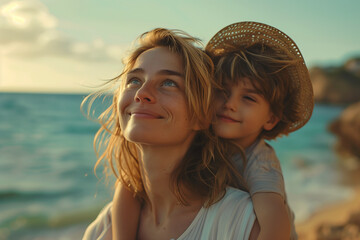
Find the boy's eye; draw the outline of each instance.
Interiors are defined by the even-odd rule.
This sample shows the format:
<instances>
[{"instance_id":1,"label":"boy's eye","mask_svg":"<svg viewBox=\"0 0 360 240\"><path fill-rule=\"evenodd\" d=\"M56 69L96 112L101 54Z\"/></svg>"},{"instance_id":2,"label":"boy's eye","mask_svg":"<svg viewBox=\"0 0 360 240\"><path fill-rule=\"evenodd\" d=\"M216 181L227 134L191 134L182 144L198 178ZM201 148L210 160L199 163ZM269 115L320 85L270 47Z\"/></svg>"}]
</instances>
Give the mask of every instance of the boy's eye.
<instances>
[{"instance_id":1,"label":"boy's eye","mask_svg":"<svg viewBox=\"0 0 360 240\"><path fill-rule=\"evenodd\" d=\"M168 79L164 81L163 80L162 86L171 87L177 87L177 83L175 81Z\"/></svg>"},{"instance_id":2,"label":"boy's eye","mask_svg":"<svg viewBox=\"0 0 360 240\"><path fill-rule=\"evenodd\" d=\"M229 97L231 94L231 90L229 89L225 89L224 94L225 92L225 95Z\"/></svg>"},{"instance_id":3,"label":"boy's eye","mask_svg":"<svg viewBox=\"0 0 360 240\"><path fill-rule=\"evenodd\" d=\"M230 89L224 89L223 94L226 99L230 98L230 97L232 93Z\"/></svg>"},{"instance_id":4,"label":"boy's eye","mask_svg":"<svg viewBox=\"0 0 360 240\"><path fill-rule=\"evenodd\" d=\"M229 92L223 89L219 90L221 89L217 89L215 93L216 97L219 98L228 98L229 94Z\"/></svg>"},{"instance_id":5,"label":"boy's eye","mask_svg":"<svg viewBox=\"0 0 360 240\"><path fill-rule=\"evenodd\" d=\"M243 98L246 100L253 102L256 102L256 99L253 97L245 95Z\"/></svg>"}]
</instances>

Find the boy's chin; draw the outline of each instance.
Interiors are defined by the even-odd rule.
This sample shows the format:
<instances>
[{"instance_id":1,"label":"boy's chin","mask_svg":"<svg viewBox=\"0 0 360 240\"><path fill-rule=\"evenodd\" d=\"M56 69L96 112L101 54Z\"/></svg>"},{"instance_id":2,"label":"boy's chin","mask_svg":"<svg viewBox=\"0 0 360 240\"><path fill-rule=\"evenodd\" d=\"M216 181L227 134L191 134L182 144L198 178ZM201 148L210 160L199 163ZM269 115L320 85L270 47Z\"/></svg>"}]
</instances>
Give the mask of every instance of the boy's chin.
<instances>
[{"instance_id":1,"label":"boy's chin","mask_svg":"<svg viewBox=\"0 0 360 240\"><path fill-rule=\"evenodd\" d=\"M235 140L239 138L239 136L235 136L234 133L234 131L215 131L215 135L216 135L221 138L231 140Z\"/></svg>"}]
</instances>

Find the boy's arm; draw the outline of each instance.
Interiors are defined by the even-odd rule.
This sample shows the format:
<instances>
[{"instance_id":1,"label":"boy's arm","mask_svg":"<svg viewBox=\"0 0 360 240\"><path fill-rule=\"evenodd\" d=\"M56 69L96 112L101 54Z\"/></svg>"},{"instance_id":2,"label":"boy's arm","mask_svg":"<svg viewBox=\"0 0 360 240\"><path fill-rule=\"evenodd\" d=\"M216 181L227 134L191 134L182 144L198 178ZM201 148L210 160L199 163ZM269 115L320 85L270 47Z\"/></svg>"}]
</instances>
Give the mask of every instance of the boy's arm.
<instances>
[{"instance_id":1,"label":"boy's arm","mask_svg":"<svg viewBox=\"0 0 360 240\"><path fill-rule=\"evenodd\" d=\"M112 215L112 230L113 240L136 240L139 219L141 206L139 201L133 197L133 194L125 187L120 183L119 183L116 188L113 200Z\"/></svg>"},{"instance_id":2,"label":"boy's arm","mask_svg":"<svg viewBox=\"0 0 360 240\"><path fill-rule=\"evenodd\" d=\"M249 240L258 240L260 229L259 223L257 219L256 219L254 223L253 227L250 233Z\"/></svg>"},{"instance_id":3,"label":"boy's arm","mask_svg":"<svg viewBox=\"0 0 360 240\"><path fill-rule=\"evenodd\" d=\"M255 193L252 197L254 208L260 227L260 233L257 240L271 240L275 239L280 240L289 240L290 238L291 227L287 209L286 208L283 197L280 194L268 192L270 193Z\"/></svg>"}]
</instances>

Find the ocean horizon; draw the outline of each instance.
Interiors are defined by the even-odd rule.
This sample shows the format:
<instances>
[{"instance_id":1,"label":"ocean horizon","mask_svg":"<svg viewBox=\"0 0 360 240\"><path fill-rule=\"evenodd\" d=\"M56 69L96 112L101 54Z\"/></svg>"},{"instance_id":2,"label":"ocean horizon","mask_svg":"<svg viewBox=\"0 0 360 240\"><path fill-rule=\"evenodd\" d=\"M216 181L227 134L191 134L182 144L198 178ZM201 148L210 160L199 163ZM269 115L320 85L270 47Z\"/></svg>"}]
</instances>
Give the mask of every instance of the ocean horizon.
<instances>
[{"instance_id":1,"label":"ocean horizon","mask_svg":"<svg viewBox=\"0 0 360 240\"><path fill-rule=\"evenodd\" d=\"M97 160L93 148L93 137L99 127L97 123L89 120L80 112L80 104L86 94L6 93L0 92L0 236L0 240L49 239L72 239L76 236L80 236L85 228L97 215L103 206L112 199L113 179L107 184L100 167L95 177L93 168ZM289 203L295 214L297 222L303 221L323 206L348 198L352 192L350 187L343 184L343 174L338 168L339 159L333 149L336 138L327 131L327 125L341 113L344 106L315 105L314 113L308 124L301 129L289 135L270 142L276 151L282 166Z\"/></svg>"}]
</instances>

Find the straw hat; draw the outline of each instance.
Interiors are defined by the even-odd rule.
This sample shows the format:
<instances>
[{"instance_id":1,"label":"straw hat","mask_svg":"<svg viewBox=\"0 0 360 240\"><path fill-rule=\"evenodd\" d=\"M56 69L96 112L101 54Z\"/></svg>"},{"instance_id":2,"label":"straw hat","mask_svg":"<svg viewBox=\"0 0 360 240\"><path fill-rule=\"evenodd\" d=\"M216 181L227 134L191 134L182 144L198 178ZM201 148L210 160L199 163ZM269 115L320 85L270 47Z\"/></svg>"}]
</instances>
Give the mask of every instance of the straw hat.
<instances>
[{"instance_id":1,"label":"straw hat","mask_svg":"<svg viewBox=\"0 0 360 240\"><path fill-rule=\"evenodd\" d=\"M287 132L292 132L300 128L306 124L311 117L314 105L312 84L310 78L309 73L304 61L302 54L293 40L283 32L275 28L265 24L254 22L240 22L229 25L218 32L214 35L206 46L205 51L213 58L234 51L237 47L242 48L249 46L256 43L261 43L289 56L290 59L299 59L298 63L288 69L290 77L290 79L294 85L294 89L298 89L297 94L297 99L302 118L291 124L287 130Z\"/></svg>"}]
</instances>

